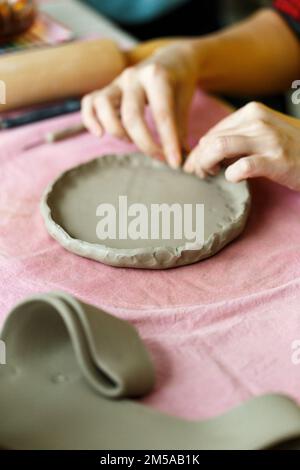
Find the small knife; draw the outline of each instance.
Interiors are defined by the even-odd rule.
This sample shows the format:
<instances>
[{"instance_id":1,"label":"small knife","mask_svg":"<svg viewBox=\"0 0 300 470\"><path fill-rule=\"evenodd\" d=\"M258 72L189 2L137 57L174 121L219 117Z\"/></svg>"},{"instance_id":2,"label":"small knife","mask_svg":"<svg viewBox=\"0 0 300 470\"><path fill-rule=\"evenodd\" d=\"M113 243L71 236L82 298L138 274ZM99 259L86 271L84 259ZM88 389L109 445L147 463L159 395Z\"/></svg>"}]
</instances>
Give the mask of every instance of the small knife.
<instances>
[{"instance_id":1,"label":"small knife","mask_svg":"<svg viewBox=\"0 0 300 470\"><path fill-rule=\"evenodd\" d=\"M86 129L82 123L79 123L72 126L56 131L49 132L45 134L43 138L24 147L23 150L29 150L36 147L40 146L44 144L54 143L80 134L86 132Z\"/></svg>"}]
</instances>

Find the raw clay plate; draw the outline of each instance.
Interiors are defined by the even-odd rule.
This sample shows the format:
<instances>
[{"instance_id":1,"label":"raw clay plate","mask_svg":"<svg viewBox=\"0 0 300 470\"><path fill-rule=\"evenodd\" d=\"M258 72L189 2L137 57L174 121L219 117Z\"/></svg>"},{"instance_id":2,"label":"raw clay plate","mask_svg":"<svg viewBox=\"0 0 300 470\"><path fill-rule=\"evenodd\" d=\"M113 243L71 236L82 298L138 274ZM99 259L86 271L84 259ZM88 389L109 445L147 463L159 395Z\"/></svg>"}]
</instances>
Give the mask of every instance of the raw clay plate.
<instances>
[{"instance_id":1,"label":"raw clay plate","mask_svg":"<svg viewBox=\"0 0 300 470\"><path fill-rule=\"evenodd\" d=\"M141 154L136 153L124 155L106 155L92 160L63 173L45 192L41 202L41 210L48 232L66 249L81 256L93 259L112 266L155 269L162 269L185 265L197 262L213 255L238 236L244 228L248 215L250 203L250 193L246 182L235 184L225 181L224 173L202 180L193 175L186 174L181 170L173 170L163 163ZM132 203L142 203L150 208L150 204L159 203L171 204L175 203L184 204L204 204L204 243L192 246L186 238L166 240L162 239L154 240L109 239L102 241L97 237L96 228L99 219L95 212L100 203L109 203L118 208L119 196L127 196L128 206Z\"/></svg>"}]
</instances>

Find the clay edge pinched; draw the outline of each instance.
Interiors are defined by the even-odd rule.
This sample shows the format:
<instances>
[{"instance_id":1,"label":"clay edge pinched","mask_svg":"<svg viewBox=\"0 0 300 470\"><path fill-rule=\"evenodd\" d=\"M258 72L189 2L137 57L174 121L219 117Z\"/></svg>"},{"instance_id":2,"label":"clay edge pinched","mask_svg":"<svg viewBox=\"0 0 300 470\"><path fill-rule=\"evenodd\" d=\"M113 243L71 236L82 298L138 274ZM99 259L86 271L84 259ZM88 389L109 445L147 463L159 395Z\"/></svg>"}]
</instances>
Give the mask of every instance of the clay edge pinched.
<instances>
[{"instance_id":1,"label":"clay edge pinched","mask_svg":"<svg viewBox=\"0 0 300 470\"><path fill-rule=\"evenodd\" d=\"M163 269L181 266L197 262L215 254L239 235L245 227L251 203L251 198L247 182L237 183L244 186L245 197L239 204L240 210L236 217L229 222L219 233L213 233L199 250L189 250L186 243L177 247L156 247L123 249L108 247L102 244L88 242L71 237L53 218L49 198L59 181L69 174L79 171L84 167L97 163L102 165L111 164L112 157L117 164L129 163L133 167L141 164L142 159L144 165L159 168L165 167L164 163L141 154L135 153L133 154L109 154L98 157L67 170L58 176L45 190L40 203L40 209L48 232L55 239L67 250L84 257L99 261L105 264L114 266L150 269Z\"/></svg>"}]
</instances>

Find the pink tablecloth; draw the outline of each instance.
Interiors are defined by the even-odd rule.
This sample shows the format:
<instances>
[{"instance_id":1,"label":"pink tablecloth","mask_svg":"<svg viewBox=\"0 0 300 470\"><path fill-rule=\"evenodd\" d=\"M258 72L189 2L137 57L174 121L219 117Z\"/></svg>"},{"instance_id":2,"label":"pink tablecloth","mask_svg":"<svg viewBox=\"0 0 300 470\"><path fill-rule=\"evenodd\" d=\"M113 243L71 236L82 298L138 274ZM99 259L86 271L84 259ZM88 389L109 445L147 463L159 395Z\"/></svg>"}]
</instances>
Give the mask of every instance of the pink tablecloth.
<instances>
[{"instance_id":1,"label":"pink tablecloth","mask_svg":"<svg viewBox=\"0 0 300 470\"><path fill-rule=\"evenodd\" d=\"M158 377L156 389L144 402L158 409L183 417L194 419L216 415L254 395L272 391L287 393L300 401L300 367L291 362L291 343L300 337L300 195L261 179L252 183L253 207L246 231L239 239L213 258L191 266L165 271L147 271L113 268L74 255L64 250L46 232L39 210L39 199L46 185L62 171L95 156L108 152L123 152L133 147L108 137L101 140L86 134L56 145L46 145L24 152L23 147L41 136L43 132L78 121L79 114L75 114L0 134L0 312L2 321L10 308L19 300L35 292L62 289L132 322L139 330L154 358ZM227 110L216 101L199 94L195 99L191 119L191 140L197 138L216 121L226 114Z\"/></svg>"}]
</instances>

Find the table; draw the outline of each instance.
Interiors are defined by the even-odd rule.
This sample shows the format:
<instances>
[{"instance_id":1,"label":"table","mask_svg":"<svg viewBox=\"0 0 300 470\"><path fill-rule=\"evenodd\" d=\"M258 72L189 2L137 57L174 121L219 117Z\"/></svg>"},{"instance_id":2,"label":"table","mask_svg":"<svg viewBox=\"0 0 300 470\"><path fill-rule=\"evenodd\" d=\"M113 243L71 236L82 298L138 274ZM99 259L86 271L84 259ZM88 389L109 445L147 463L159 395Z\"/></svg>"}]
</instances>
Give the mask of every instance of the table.
<instances>
[{"instance_id":1,"label":"table","mask_svg":"<svg viewBox=\"0 0 300 470\"><path fill-rule=\"evenodd\" d=\"M62 172L95 156L107 153L125 153L135 149L132 145L106 136L101 140L87 133L59 143L25 150L39 135L79 122L79 114L73 114L8 131L0 137L0 324L16 302L36 292L63 290L129 321L137 327L154 361L157 379L156 389L143 402L162 411L189 419L207 418L224 412L251 397L274 391L288 394L300 403L300 368L292 360L293 346L300 337L300 195L269 181L259 180L252 183L253 206L244 235L217 255L200 263L166 271L156 271L113 268L69 253L47 235L39 210L39 202L44 189ZM208 128L228 113L228 109L215 99L199 93L193 103L190 119L190 145L194 144ZM79 2L62 0L58 2L48 2L47 9L52 14L58 3L71 5L66 23L75 22L72 7ZM100 18L99 31L104 23ZM82 13L82 28L85 21Z\"/></svg>"},{"instance_id":2,"label":"table","mask_svg":"<svg viewBox=\"0 0 300 470\"><path fill-rule=\"evenodd\" d=\"M121 43L126 47L130 47L137 43L137 40L122 30L102 15L95 10L77 0L49 0L40 2L39 6L40 10L46 12L56 19L62 22L72 30L76 35L81 36L100 34L104 36L108 36L113 39Z\"/></svg>"}]
</instances>

